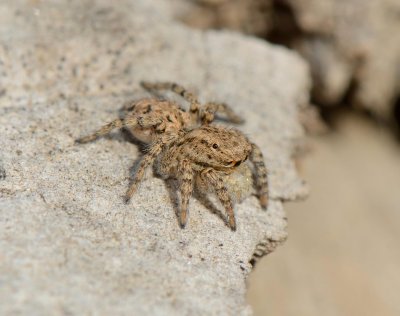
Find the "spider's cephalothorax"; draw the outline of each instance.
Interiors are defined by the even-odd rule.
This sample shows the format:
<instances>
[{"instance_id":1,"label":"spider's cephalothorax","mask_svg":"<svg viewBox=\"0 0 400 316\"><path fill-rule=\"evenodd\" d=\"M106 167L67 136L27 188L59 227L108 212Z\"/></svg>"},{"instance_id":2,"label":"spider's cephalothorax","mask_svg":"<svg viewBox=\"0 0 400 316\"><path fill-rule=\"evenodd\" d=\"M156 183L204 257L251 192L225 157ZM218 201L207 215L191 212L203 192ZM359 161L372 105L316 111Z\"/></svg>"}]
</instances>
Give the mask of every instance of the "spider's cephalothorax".
<instances>
[{"instance_id":1,"label":"spider's cephalothorax","mask_svg":"<svg viewBox=\"0 0 400 316\"><path fill-rule=\"evenodd\" d=\"M192 102L190 111L186 112L173 102L150 99L144 99L135 103L131 108L126 108L129 113L124 119L114 121L92 135L79 139L78 142L87 142L107 133L116 127L126 126L138 138L149 145L139 164L133 180L126 194L126 201L129 201L143 178L146 169L155 162L157 172L165 179L172 178L178 180L180 195L179 221L182 228L186 225L189 200L192 194L196 180L211 187L224 207L228 216L228 223L232 230L236 229L233 205L224 182L224 177L235 171L235 169L249 158L253 165L257 193L262 207L266 209L268 202L268 193L267 172L260 149L252 143L238 130L226 127L209 125L213 118L214 113L222 108L212 108L205 106L201 109L198 103ZM155 84L151 87L158 89L167 85L174 91L179 93L187 99L196 100L192 95L188 95L183 88L174 84ZM231 121L239 122L225 104L223 111ZM144 84L148 89L150 84Z\"/></svg>"}]
</instances>

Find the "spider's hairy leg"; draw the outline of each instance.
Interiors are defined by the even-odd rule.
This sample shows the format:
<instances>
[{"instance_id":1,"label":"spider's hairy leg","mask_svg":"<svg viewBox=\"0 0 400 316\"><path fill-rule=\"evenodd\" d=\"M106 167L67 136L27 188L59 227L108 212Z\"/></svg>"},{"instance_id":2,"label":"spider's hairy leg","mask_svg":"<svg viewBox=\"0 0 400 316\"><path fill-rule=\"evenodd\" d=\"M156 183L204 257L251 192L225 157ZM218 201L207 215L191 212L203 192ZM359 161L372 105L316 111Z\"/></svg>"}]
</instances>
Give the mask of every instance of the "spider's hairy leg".
<instances>
[{"instance_id":1,"label":"spider's hairy leg","mask_svg":"<svg viewBox=\"0 0 400 316\"><path fill-rule=\"evenodd\" d=\"M187 101L190 103L190 112L192 113L196 113L198 112L200 108L200 104L196 96L193 94L189 92L182 86L172 82L159 82L153 83L145 81L141 82L142 87L143 87L150 92L156 91L159 90L169 90L181 96Z\"/></svg>"},{"instance_id":2,"label":"spider's hairy leg","mask_svg":"<svg viewBox=\"0 0 400 316\"><path fill-rule=\"evenodd\" d=\"M139 184L142 180L146 170L154 161L156 157L160 154L163 148L171 139L171 135L164 134L157 139L154 143L150 145L149 151L145 154L140 162L136 172L133 180L125 196L125 202L128 203L131 198L136 191Z\"/></svg>"},{"instance_id":3,"label":"spider's hairy leg","mask_svg":"<svg viewBox=\"0 0 400 316\"><path fill-rule=\"evenodd\" d=\"M244 123L244 119L234 112L230 106L224 103L220 103L211 102L204 104L203 114L202 112L201 119L203 124L207 124L211 123L214 118L214 114L219 113L220 113L226 116L227 120L232 123L239 124L240 124Z\"/></svg>"},{"instance_id":4,"label":"spider's hairy leg","mask_svg":"<svg viewBox=\"0 0 400 316\"><path fill-rule=\"evenodd\" d=\"M95 140L105 135L109 134L112 130L117 129L124 127L133 128L138 127L145 128L155 127L157 131L160 130L165 130L165 124L162 119L158 118L156 119L152 117L147 117L145 116L137 118L133 116L128 116L122 119L117 119L105 125L95 132L94 133L80 138L75 141L77 143L87 143Z\"/></svg>"},{"instance_id":5,"label":"spider's hairy leg","mask_svg":"<svg viewBox=\"0 0 400 316\"><path fill-rule=\"evenodd\" d=\"M252 147L252 151L250 155L250 159L254 165L255 173L255 178L256 186L260 203L263 209L266 209L268 205L268 175L267 169L264 162L263 155L259 147L255 143L251 143Z\"/></svg>"},{"instance_id":6,"label":"spider's hairy leg","mask_svg":"<svg viewBox=\"0 0 400 316\"><path fill-rule=\"evenodd\" d=\"M227 189L224 184L222 179L214 169L206 169L201 175L205 181L205 183L210 183L214 189L218 198L224 207L228 216L228 223L230 228L234 231L236 230L236 223L233 208L232 202L229 196Z\"/></svg>"},{"instance_id":7,"label":"spider's hairy leg","mask_svg":"<svg viewBox=\"0 0 400 316\"><path fill-rule=\"evenodd\" d=\"M110 133L113 129L121 128L128 123L123 120L125 119L115 119L115 120L105 125L98 130L92 134L82 137L76 140L77 143L87 143L97 139L98 138L105 135ZM133 122L129 124L133 124Z\"/></svg>"},{"instance_id":8,"label":"spider's hairy leg","mask_svg":"<svg viewBox=\"0 0 400 316\"><path fill-rule=\"evenodd\" d=\"M180 175L179 179L181 183L180 184L181 200L181 204L179 216L179 220L181 228L185 227L187 220L188 206L190 198L192 194L193 188L193 180L194 174L191 166L189 160L183 160L180 164L179 169Z\"/></svg>"}]
</instances>

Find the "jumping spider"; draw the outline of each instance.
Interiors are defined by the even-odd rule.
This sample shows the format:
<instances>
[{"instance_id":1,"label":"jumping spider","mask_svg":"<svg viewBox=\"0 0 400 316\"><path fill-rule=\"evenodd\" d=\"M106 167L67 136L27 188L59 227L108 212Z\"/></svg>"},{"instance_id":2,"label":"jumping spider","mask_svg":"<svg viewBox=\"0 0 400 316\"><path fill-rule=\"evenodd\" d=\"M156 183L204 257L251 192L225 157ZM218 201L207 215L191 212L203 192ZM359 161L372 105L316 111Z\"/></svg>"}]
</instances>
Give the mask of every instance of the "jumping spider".
<instances>
[{"instance_id":1,"label":"jumping spider","mask_svg":"<svg viewBox=\"0 0 400 316\"><path fill-rule=\"evenodd\" d=\"M223 179L236 170L238 166L249 158L253 162L255 177L255 183L260 203L263 208L267 208L268 196L267 170L264 163L262 154L258 146L250 142L241 132L236 129L209 125L213 121L215 112L224 113L229 121L237 123L242 121L226 104L211 103L201 106L196 97L188 92L182 87L173 83L154 83L143 82L142 86L151 91L169 89L183 96L190 104L189 113L182 109L175 103L170 101L163 101L155 98L138 100L124 109L128 113L124 118L115 120L104 126L94 133L76 141L80 143L86 143L110 132L114 129L124 127L128 128L135 137L148 144L148 149L139 163L136 173L126 194L125 202L128 202L136 190L144 175L145 171L150 165L155 164L156 171L164 179L172 178L178 180L181 197L180 201L179 220L181 228L186 226L189 200L196 181L210 185L214 190L218 198L224 207L228 216L228 224L232 230L236 230L236 226L232 203Z\"/></svg>"}]
</instances>

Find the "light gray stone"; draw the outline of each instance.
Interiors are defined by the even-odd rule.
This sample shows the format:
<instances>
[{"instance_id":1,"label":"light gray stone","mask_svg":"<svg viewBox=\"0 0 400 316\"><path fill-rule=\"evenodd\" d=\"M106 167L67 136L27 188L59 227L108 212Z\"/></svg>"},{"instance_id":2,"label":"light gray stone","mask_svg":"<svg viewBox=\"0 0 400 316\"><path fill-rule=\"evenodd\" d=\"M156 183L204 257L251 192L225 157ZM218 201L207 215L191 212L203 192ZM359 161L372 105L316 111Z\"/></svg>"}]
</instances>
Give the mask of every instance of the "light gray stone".
<instances>
[{"instance_id":1,"label":"light gray stone","mask_svg":"<svg viewBox=\"0 0 400 316\"><path fill-rule=\"evenodd\" d=\"M286 219L281 201L306 196L307 188L296 172L291 156L303 137L303 130L298 120L298 108L307 103L309 86L308 68L299 57L285 49L234 33L192 30L172 20L168 1L122 0L115 6L106 1L18 1L0 4L0 102L0 155L7 177L0 182L0 314L49 315L65 314L124 315L247 315L252 312L245 302L245 278L252 269L250 262L257 247L258 256L269 252L286 238ZM271 201L267 212L261 210L255 196L249 196L235 206L238 229L233 233L221 219L195 199L191 198L189 223L185 230L179 228L168 190L164 182L149 173L129 205L124 205L122 197L128 185L129 170L140 155L138 148L119 133L86 145L74 146L74 139L91 131L117 116L124 101L141 97L145 94L139 87L139 80L173 80L197 91L202 100L226 101L247 120L240 128L262 148L270 174Z\"/></svg>"}]
</instances>

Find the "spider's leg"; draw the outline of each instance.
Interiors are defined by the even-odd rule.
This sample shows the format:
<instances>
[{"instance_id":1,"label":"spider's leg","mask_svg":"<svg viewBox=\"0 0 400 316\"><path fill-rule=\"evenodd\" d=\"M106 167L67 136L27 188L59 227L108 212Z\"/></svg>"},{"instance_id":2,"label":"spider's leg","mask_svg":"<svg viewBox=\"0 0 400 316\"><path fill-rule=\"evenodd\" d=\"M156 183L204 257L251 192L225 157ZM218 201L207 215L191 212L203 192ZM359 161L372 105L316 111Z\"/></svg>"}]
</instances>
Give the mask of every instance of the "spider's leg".
<instances>
[{"instance_id":1,"label":"spider's leg","mask_svg":"<svg viewBox=\"0 0 400 316\"><path fill-rule=\"evenodd\" d=\"M154 143L150 145L150 149L148 151L143 157L139 164L133 180L125 196L125 202L127 203L136 191L139 184L142 180L146 170L154 161L156 157L160 154L163 148L170 140L172 136L164 134L164 135L158 138Z\"/></svg>"},{"instance_id":2,"label":"spider's leg","mask_svg":"<svg viewBox=\"0 0 400 316\"><path fill-rule=\"evenodd\" d=\"M189 160L184 160L180 163L179 170L180 174L179 178L180 182L181 202L179 217L180 226L183 228L185 227L187 221L187 217L189 200L192 194L193 188L193 183L194 173L190 164Z\"/></svg>"},{"instance_id":3,"label":"spider's leg","mask_svg":"<svg viewBox=\"0 0 400 316\"><path fill-rule=\"evenodd\" d=\"M224 184L222 179L214 169L206 169L201 175L205 181L205 183L210 183L214 189L218 198L224 207L228 216L228 223L230 228L234 231L236 230L236 225L232 202L230 198L226 187Z\"/></svg>"},{"instance_id":4,"label":"spider's leg","mask_svg":"<svg viewBox=\"0 0 400 316\"><path fill-rule=\"evenodd\" d=\"M211 123L214 118L214 114L219 113L220 113L226 116L227 120L232 123L239 124L244 123L244 119L234 112L230 106L224 103L220 103L210 102L205 104L201 115L201 120L203 124L207 124Z\"/></svg>"},{"instance_id":5,"label":"spider's leg","mask_svg":"<svg viewBox=\"0 0 400 316\"><path fill-rule=\"evenodd\" d=\"M124 126L124 120L122 119L117 119L105 125L98 130L92 134L82 137L76 140L77 143L86 143L94 140L100 137L110 133L113 129L120 128Z\"/></svg>"},{"instance_id":6,"label":"spider's leg","mask_svg":"<svg viewBox=\"0 0 400 316\"><path fill-rule=\"evenodd\" d=\"M250 155L250 159L254 165L255 173L255 178L256 186L260 203L262 208L266 209L268 205L269 194L268 191L268 174L267 169L264 162L263 155L260 149L256 144L252 143L252 151Z\"/></svg>"},{"instance_id":7,"label":"spider's leg","mask_svg":"<svg viewBox=\"0 0 400 316\"><path fill-rule=\"evenodd\" d=\"M158 82L154 83L143 81L142 80L141 84L144 88L150 92L151 92L159 90L169 90L181 96L187 101L190 103L190 112L192 116L193 114L197 118L199 110L200 110L200 104L197 97L193 94L189 92L182 86L175 83L169 82Z\"/></svg>"}]
</instances>

